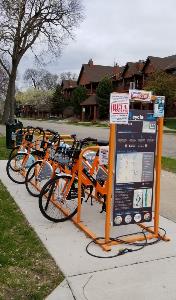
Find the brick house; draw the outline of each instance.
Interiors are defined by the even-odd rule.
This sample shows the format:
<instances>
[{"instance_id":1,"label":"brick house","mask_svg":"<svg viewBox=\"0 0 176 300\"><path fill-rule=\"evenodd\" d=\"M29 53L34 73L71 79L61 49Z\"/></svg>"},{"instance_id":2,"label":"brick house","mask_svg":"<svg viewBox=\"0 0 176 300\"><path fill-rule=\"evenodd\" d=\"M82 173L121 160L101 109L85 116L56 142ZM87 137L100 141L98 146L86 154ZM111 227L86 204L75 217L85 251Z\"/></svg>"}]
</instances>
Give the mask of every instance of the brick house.
<instances>
[{"instance_id":1,"label":"brick house","mask_svg":"<svg viewBox=\"0 0 176 300\"><path fill-rule=\"evenodd\" d=\"M119 72L119 68L117 65L113 67L114 66L109 66L95 65L92 59L90 59L87 64L83 64L80 71L77 83L78 86L85 86L88 92L88 97L82 104L81 102L82 110L82 120L86 119L90 120L91 119L96 120L98 116L98 105L96 95L96 89L99 83L103 78L108 77L112 78L113 81L113 79Z\"/></svg>"},{"instance_id":2,"label":"brick house","mask_svg":"<svg viewBox=\"0 0 176 300\"><path fill-rule=\"evenodd\" d=\"M96 89L99 83L104 77L109 76L107 77L112 76L114 75L116 71L116 67L110 66L95 65L92 59L90 59L88 63L89 64L83 64L81 68L77 82L78 85L86 87L89 95L96 93Z\"/></svg>"},{"instance_id":3,"label":"brick house","mask_svg":"<svg viewBox=\"0 0 176 300\"><path fill-rule=\"evenodd\" d=\"M71 80L62 80L61 86L62 88L63 94L66 99L70 99L72 95L73 90L77 87L77 81L73 80L69 79Z\"/></svg>"},{"instance_id":4,"label":"brick house","mask_svg":"<svg viewBox=\"0 0 176 300\"><path fill-rule=\"evenodd\" d=\"M166 72L170 74L176 75L176 55L171 55L173 56L164 57L164 58L149 56L145 62L142 71L144 77L144 81L146 81L150 75L154 72L158 70L161 70Z\"/></svg>"},{"instance_id":5,"label":"brick house","mask_svg":"<svg viewBox=\"0 0 176 300\"><path fill-rule=\"evenodd\" d=\"M96 120L98 117L98 105L96 95L96 89L99 83L104 77L108 77L112 80L113 90L116 92L128 92L130 88L143 89L145 85L146 81L152 73L158 70L162 70L170 74L176 75L176 55L172 55L164 58L149 56L146 61L140 60L137 62L128 62L123 66L119 66L116 64L113 66L108 66L96 65L91 58L87 64L83 64L80 71L77 82L75 81L63 80L62 85L64 95L69 98L73 90L77 86L83 86L87 88L88 94L88 98L81 103L82 111L82 120L88 119L89 120ZM173 114L176 114L175 107L173 108Z\"/></svg>"},{"instance_id":6,"label":"brick house","mask_svg":"<svg viewBox=\"0 0 176 300\"><path fill-rule=\"evenodd\" d=\"M143 80L142 69L144 65L144 62L140 60L141 61L135 62L127 62L125 66L118 69L120 69L119 77L113 80L113 85L114 91L119 92L128 92L130 88L134 88L141 89L143 85Z\"/></svg>"}]
</instances>

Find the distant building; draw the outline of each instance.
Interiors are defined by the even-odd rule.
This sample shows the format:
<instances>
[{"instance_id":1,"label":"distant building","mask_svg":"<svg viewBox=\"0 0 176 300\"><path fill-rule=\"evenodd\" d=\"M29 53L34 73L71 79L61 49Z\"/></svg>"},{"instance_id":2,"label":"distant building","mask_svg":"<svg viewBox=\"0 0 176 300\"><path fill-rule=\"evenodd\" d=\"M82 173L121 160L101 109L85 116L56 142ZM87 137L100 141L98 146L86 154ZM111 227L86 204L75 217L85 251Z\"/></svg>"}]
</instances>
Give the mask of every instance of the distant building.
<instances>
[{"instance_id":1,"label":"distant building","mask_svg":"<svg viewBox=\"0 0 176 300\"><path fill-rule=\"evenodd\" d=\"M95 65L92 59L90 59L88 63L89 64L83 64L81 68L77 82L78 87L79 86L83 86L87 88L89 96L90 95L96 93L96 89L100 81L107 76L108 77L113 77L114 74L115 76L116 69L116 65L115 67L109 66Z\"/></svg>"},{"instance_id":2,"label":"distant building","mask_svg":"<svg viewBox=\"0 0 176 300\"><path fill-rule=\"evenodd\" d=\"M109 66L95 65L92 59L90 59L87 64L83 64L81 68L77 82L78 86L82 86L87 88L88 94L88 98L84 101L81 103L82 109L82 120L86 119L89 120L96 120L98 116L98 105L96 95L96 90L100 81L105 77L109 77L113 79L119 71L119 68L116 64L113 68L113 66Z\"/></svg>"},{"instance_id":3,"label":"distant building","mask_svg":"<svg viewBox=\"0 0 176 300\"><path fill-rule=\"evenodd\" d=\"M99 83L103 78L107 76L112 80L113 90L116 92L127 92L131 89L143 89L147 80L151 74L158 70L164 71L170 74L176 75L176 55L172 55L164 58L149 56L146 61L140 60L137 62L128 62L123 66L121 67L116 64L113 66L107 66L95 65L92 59L89 60L88 64L83 64L80 71L78 79L77 84L86 87L88 91L88 99L81 103L82 109L83 110L82 115L82 119L91 119L95 120L98 115L98 104L96 98L96 89ZM176 114L175 104L173 108L173 113ZM89 96L93 95L93 97Z\"/></svg>"},{"instance_id":4,"label":"distant building","mask_svg":"<svg viewBox=\"0 0 176 300\"><path fill-rule=\"evenodd\" d=\"M73 80L69 79L71 80L62 80L61 86L62 88L63 94L66 99L70 99L72 95L73 91L77 86L77 81Z\"/></svg>"}]
</instances>

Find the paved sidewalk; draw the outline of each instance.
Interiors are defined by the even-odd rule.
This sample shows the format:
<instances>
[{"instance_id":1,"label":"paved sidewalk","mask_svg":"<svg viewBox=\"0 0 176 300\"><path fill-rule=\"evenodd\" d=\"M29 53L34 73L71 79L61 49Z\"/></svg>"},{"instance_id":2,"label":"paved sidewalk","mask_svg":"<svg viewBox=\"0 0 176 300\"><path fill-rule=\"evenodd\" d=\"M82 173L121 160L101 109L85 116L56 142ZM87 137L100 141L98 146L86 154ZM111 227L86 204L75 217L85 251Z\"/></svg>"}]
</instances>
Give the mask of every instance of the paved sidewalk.
<instances>
[{"instance_id":1,"label":"paved sidewalk","mask_svg":"<svg viewBox=\"0 0 176 300\"><path fill-rule=\"evenodd\" d=\"M127 254L116 258L108 259L100 259L94 258L88 255L85 250L86 246L90 240L69 221L62 223L54 224L46 220L41 214L38 208L38 201L29 195L23 185L18 185L10 181L7 176L5 171L6 161L0 161L0 179L4 183L11 194L31 225L34 229L64 274L66 278L62 283L46 300L71 300L75 299L80 300L129 300L133 299L138 300L154 300L158 299L163 300L176 300L176 287L175 283L176 273L176 223L162 217L159 224L166 229L168 234L171 238L171 242L161 242L153 246L147 247L140 251ZM104 215L99 213L101 208L95 204L92 208L89 203L84 203L82 219L99 236L103 234ZM111 236L115 236L139 230L136 225L131 225L113 228ZM99 255L110 255L105 253L97 246L93 246L92 251ZM164 185L162 183L162 195L169 200L169 194ZM161 180L166 184L167 177ZM112 254L115 253L115 247L113 247ZM170 191L174 187L170 184Z\"/></svg>"}]
</instances>

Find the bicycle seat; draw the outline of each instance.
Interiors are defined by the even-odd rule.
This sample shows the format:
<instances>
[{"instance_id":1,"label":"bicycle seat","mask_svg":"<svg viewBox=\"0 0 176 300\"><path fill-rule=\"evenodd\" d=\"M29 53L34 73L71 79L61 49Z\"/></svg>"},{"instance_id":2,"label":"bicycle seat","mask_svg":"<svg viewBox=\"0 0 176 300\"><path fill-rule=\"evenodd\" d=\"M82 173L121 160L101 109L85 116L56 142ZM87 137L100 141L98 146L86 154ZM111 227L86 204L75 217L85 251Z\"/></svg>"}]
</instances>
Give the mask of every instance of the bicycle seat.
<instances>
[{"instance_id":1,"label":"bicycle seat","mask_svg":"<svg viewBox=\"0 0 176 300\"><path fill-rule=\"evenodd\" d=\"M109 145L109 141L105 140L97 140L97 145L100 146L108 146Z\"/></svg>"},{"instance_id":2,"label":"bicycle seat","mask_svg":"<svg viewBox=\"0 0 176 300\"><path fill-rule=\"evenodd\" d=\"M41 131L39 132L43 132L45 130L41 127L37 127L34 129Z\"/></svg>"},{"instance_id":3,"label":"bicycle seat","mask_svg":"<svg viewBox=\"0 0 176 300\"><path fill-rule=\"evenodd\" d=\"M59 133L58 132L54 130L50 129L47 129L45 130L55 135Z\"/></svg>"}]
</instances>

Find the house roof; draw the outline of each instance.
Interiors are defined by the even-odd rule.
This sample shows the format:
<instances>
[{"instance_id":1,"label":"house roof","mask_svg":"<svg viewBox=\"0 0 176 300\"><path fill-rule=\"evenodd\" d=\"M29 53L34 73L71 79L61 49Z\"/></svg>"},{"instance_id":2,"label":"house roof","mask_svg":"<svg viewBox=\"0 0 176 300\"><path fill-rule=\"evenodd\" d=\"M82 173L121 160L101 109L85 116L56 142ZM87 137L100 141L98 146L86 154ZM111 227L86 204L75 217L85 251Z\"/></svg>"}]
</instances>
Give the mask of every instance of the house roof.
<instances>
[{"instance_id":1,"label":"house roof","mask_svg":"<svg viewBox=\"0 0 176 300\"><path fill-rule=\"evenodd\" d=\"M120 66L122 67L116 66L115 65L113 72L113 80L116 80L114 81L121 79L122 77L123 71L124 73L125 66Z\"/></svg>"},{"instance_id":2,"label":"house roof","mask_svg":"<svg viewBox=\"0 0 176 300\"><path fill-rule=\"evenodd\" d=\"M148 57L145 64L143 70L149 61L150 62L151 62L155 69L165 70L163 71L171 69L176 68L176 55L171 55L173 56L163 57L164 58L150 56Z\"/></svg>"},{"instance_id":3,"label":"house roof","mask_svg":"<svg viewBox=\"0 0 176 300\"><path fill-rule=\"evenodd\" d=\"M136 62L127 62L127 64L125 66L122 74L124 78L129 78L133 76L134 75L140 75L144 66L145 62L144 64L144 61L140 61Z\"/></svg>"},{"instance_id":4,"label":"house roof","mask_svg":"<svg viewBox=\"0 0 176 300\"><path fill-rule=\"evenodd\" d=\"M83 106L92 105L97 105L98 104L97 101L97 97L94 93L93 95L91 95L81 103L79 104Z\"/></svg>"},{"instance_id":5,"label":"house roof","mask_svg":"<svg viewBox=\"0 0 176 300\"><path fill-rule=\"evenodd\" d=\"M83 64L78 78L77 84L79 85L80 80L82 75L84 74L85 82L85 84L87 84L91 82L100 82L104 77L108 76L112 76L114 73L114 68L117 67L110 66L94 65L92 60L90 60L88 64Z\"/></svg>"},{"instance_id":6,"label":"house roof","mask_svg":"<svg viewBox=\"0 0 176 300\"><path fill-rule=\"evenodd\" d=\"M68 89L69 89L77 87L77 81L73 80L69 79L71 80L62 80L62 82L61 87L62 85L63 90Z\"/></svg>"}]
</instances>

